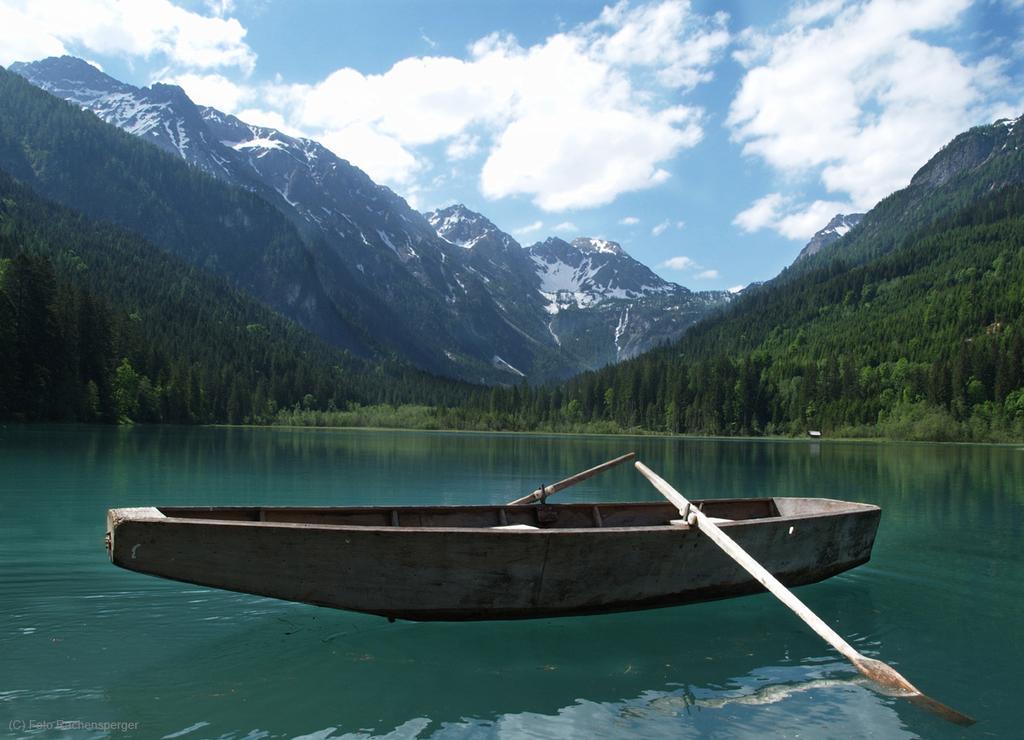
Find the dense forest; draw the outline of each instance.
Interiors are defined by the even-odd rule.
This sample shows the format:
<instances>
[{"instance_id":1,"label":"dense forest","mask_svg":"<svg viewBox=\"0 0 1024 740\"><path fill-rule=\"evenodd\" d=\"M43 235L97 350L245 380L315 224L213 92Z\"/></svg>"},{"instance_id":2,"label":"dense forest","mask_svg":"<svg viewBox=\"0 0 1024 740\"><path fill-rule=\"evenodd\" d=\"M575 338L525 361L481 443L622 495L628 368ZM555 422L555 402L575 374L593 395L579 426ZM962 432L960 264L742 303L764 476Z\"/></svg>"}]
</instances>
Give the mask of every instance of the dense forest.
<instances>
[{"instance_id":1,"label":"dense forest","mask_svg":"<svg viewBox=\"0 0 1024 740\"><path fill-rule=\"evenodd\" d=\"M803 434L811 428L833 435L942 440L1000 440L1024 437L1024 187L1007 187L905 238L879 258L850 267L839 251L797 280L753 290L722 315L699 324L677 343L559 385L482 388L431 377L394 361L372 363L331 347L214 277L152 247L143 238L43 201L5 176L0 181L0 356L0 416L5 418L198 423L267 423L460 429L723 434Z\"/></svg>"},{"instance_id":2,"label":"dense forest","mask_svg":"<svg viewBox=\"0 0 1024 740\"><path fill-rule=\"evenodd\" d=\"M44 201L0 171L0 375L0 418L26 420L127 421L192 423L270 421L282 410L349 408L354 405L421 403L444 406L465 398L468 390L454 381L435 378L390 359L372 363L329 346L232 287L228 283L159 250L138 235L110 225L93 222L68 209Z\"/></svg>"}]
</instances>

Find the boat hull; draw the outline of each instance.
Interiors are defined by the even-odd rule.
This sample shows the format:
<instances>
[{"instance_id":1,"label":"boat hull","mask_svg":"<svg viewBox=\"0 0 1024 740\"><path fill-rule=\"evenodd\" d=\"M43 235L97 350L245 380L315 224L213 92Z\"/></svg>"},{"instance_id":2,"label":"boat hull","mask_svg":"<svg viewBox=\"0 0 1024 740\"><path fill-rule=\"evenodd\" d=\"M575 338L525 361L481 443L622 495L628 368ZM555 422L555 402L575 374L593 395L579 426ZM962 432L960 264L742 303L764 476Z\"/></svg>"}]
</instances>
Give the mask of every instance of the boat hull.
<instances>
[{"instance_id":1,"label":"boat hull","mask_svg":"<svg viewBox=\"0 0 1024 740\"><path fill-rule=\"evenodd\" d=\"M112 510L108 519L110 558L116 565L143 573L216 588L409 620L465 620L534 618L593 614L679 605L756 593L764 589L697 529L668 523L673 511L660 504L666 522L655 526L535 528L356 526L290 521L257 521L193 518ZM848 509L798 512L789 516L774 516L721 523L721 528L787 586L814 583L868 561L881 513L877 507L855 504ZM398 522L417 509L388 509Z\"/></svg>"}]
</instances>

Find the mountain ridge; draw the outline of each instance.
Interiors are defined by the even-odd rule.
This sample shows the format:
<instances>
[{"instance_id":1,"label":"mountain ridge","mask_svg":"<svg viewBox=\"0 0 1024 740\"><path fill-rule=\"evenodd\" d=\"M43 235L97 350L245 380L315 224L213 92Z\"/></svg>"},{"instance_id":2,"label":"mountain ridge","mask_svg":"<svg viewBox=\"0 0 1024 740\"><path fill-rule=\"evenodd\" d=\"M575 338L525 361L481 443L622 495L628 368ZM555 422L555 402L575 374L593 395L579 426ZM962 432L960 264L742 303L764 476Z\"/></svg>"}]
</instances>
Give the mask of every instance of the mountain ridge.
<instances>
[{"instance_id":1,"label":"mountain ridge","mask_svg":"<svg viewBox=\"0 0 1024 740\"><path fill-rule=\"evenodd\" d=\"M590 341L562 343L544 314L544 303L538 301L523 253L509 248L510 237L490 224L496 240L480 249L466 249L457 237L448 240L394 192L373 182L366 174L312 140L292 137L270 128L251 125L211 107L194 105L180 88L158 83L142 89L120 82L74 57L64 57L11 65L11 69L38 86L64 98L227 183L251 191L286 215L308 242L312 269L320 283L321 303L328 302L347 315L383 351L403 355L430 371L479 382L518 382L521 372L535 382L561 378L623 357L616 330L622 317L586 316L579 329L601 334ZM677 334L728 298L709 293L681 308L664 299L659 310L685 315L686 319L633 323L637 333L650 326L654 332L648 342L635 335L631 354Z\"/></svg>"}]
</instances>

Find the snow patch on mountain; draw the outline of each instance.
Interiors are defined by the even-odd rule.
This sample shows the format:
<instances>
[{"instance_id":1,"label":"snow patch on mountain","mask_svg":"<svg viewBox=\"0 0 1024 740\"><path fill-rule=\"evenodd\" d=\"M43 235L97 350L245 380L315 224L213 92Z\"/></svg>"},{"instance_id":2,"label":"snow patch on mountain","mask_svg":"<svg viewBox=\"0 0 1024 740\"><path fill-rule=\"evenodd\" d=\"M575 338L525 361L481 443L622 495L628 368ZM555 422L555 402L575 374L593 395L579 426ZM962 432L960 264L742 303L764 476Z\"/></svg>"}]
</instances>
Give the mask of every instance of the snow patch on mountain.
<instances>
[{"instance_id":1,"label":"snow patch on mountain","mask_svg":"<svg viewBox=\"0 0 1024 740\"><path fill-rule=\"evenodd\" d=\"M626 330L629 320L629 313L630 307L627 306L615 328L614 338L614 342L616 350L616 358L620 357L622 352L622 347L620 341Z\"/></svg>"},{"instance_id":2,"label":"snow patch on mountain","mask_svg":"<svg viewBox=\"0 0 1024 740\"><path fill-rule=\"evenodd\" d=\"M492 362L495 368L516 374L520 377L525 377L524 373L497 355L493 355Z\"/></svg>"},{"instance_id":3,"label":"snow patch on mountain","mask_svg":"<svg viewBox=\"0 0 1024 740\"><path fill-rule=\"evenodd\" d=\"M271 138L263 137L258 137L246 141L234 142L225 141L221 142L237 151L248 149L263 149L267 150L274 149L282 149L284 146L283 142Z\"/></svg>"},{"instance_id":4,"label":"snow patch on mountain","mask_svg":"<svg viewBox=\"0 0 1024 740\"><path fill-rule=\"evenodd\" d=\"M598 238L586 237L581 237L573 240L572 245L583 251L592 251L600 253L619 255L625 255L624 251L618 243Z\"/></svg>"},{"instance_id":5,"label":"snow patch on mountain","mask_svg":"<svg viewBox=\"0 0 1024 740\"><path fill-rule=\"evenodd\" d=\"M545 310L552 315L572 306L581 309L589 308L609 300L634 300L653 295L682 292L686 289L665 281L628 255L617 243L595 238L579 238L570 243L553 238L528 248L540 282L539 291L547 303Z\"/></svg>"}]
</instances>

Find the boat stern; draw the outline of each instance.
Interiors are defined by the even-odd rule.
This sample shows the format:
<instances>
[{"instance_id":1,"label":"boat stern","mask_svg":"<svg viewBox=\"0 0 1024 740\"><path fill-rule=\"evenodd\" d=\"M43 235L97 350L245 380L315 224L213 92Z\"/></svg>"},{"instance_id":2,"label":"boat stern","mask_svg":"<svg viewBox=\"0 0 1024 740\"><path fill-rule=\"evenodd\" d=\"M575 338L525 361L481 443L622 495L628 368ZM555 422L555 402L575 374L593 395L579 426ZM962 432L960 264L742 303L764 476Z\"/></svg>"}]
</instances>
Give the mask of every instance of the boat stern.
<instances>
[{"instance_id":1,"label":"boat stern","mask_svg":"<svg viewBox=\"0 0 1024 740\"><path fill-rule=\"evenodd\" d=\"M130 555L118 551L117 542L117 529L128 522L162 519L167 517L155 507L135 507L133 508L125 508L109 509L107 513L107 523L105 539L105 545L110 561L116 565L122 565Z\"/></svg>"}]
</instances>

